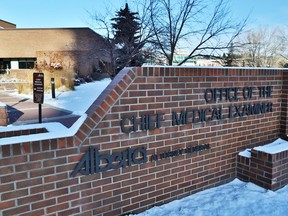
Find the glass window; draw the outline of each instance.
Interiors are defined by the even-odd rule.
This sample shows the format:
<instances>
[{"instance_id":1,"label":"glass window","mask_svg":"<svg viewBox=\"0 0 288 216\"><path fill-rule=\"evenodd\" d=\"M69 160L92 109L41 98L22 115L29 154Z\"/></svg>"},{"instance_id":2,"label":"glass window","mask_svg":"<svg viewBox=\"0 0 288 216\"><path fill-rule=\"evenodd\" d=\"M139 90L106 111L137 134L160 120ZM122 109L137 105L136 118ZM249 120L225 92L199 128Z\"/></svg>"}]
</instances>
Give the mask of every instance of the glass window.
<instances>
[{"instance_id":1,"label":"glass window","mask_svg":"<svg viewBox=\"0 0 288 216\"><path fill-rule=\"evenodd\" d=\"M33 69L35 64L36 60L35 58L22 58L20 59L19 60L19 69Z\"/></svg>"},{"instance_id":2,"label":"glass window","mask_svg":"<svg viewBox=\"0 0 288 216\"><path fill-rule=\"evenodd\" d=\"M1 60L0 58L0 69L8 69L6 68L10 69L11 67L11 60L10 59L6 59L2 58Z\"/></svg>"},{"instance_id":3,"label":"glass window","mask_svg":"<svg viewBox=\"0 0 288 216\"><path fill-rule=\"evenodd\" d=\"M7 58L0 58L0 70L2 70L11 69L11 65L12 67L12 69L32 69L34 68L36 60L36 58L17 58L13 59Z\"/></svg>"},{"instance_id":4,"label":"glass window","mask_svg":"<svg viewBox=\"0 0 288 216\"><path fill-rule=\"evenodd\" d=\"M10 59L0 58L0 74L6 73L7 71L7 69L11 69L11 61Z\"/></svg>"},{"instance_id":5,"label":"glass window","mask_svg":"<svg viewBox=\"0 0 288 216\"><path fill-rule=\"evenodd\" d=\"M27 69L27 66L26 62L20 62L19 60L19 69Z\"/></svg>"}]
</instances>

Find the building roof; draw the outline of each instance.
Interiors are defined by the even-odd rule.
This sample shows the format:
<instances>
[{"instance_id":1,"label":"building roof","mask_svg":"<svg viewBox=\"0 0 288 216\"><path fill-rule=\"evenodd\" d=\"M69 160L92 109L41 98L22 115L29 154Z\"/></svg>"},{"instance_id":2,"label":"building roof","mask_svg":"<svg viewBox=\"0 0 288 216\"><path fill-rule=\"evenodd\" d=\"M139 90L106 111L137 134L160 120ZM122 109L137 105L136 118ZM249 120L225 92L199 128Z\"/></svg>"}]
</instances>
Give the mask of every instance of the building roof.
<instances>
[{"instance_id":1,"label":"building roof","mask_svg":"<svg viewBox=\"0 0 288 216\"><path fill-rule=\"evenodd\" d=\"M8 29L10 28L15 29L16 28L16 24L11 23L4 20L0 19L0 28L5 29L9 28Z\"/></svg>"},{"instance_id":2,"label":"building roof","mask_svg":"<svg viewBox=\"0 0 288 216\"><path fill-rule=\"evenodd\" d=\"M5 31L9 31L12 30L10 31L26 30L78 30L76 29L80 30L82 29L83 31L83 29L94 31L91 28L87 27L58 27L52 28L54 27L51 27L47 28L19 28L5 29ZM96 31L95 33L97 34Z\"/></svg>"}]
</instances>

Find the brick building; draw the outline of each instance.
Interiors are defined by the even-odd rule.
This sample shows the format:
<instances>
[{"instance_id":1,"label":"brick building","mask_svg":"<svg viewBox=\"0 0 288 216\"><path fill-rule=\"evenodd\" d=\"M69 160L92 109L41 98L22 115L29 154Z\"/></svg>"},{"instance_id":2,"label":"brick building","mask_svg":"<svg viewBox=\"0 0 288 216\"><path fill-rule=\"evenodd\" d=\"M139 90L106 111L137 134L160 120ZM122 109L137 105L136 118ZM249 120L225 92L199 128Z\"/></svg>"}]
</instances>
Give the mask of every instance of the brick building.
<instances>
[{"instance_id":1,"label":"brick building","mask_svg":"<svg viewBox=\"0 0 288 216\"><path fill-rule=\"evenodd\" d=\"M105 41L101 36L89 28L35 28L19 29L14 25L0 19L0 26L2 27L0 30L0 70L4 70L8 69L12 72L17 73L24 73L28 70L34 68L36 62L39 64L56 65L66 70L85 75L92 73L98 66L108 65L109 59L107 55L105 55Z\"/></svg>"}]
</instances>

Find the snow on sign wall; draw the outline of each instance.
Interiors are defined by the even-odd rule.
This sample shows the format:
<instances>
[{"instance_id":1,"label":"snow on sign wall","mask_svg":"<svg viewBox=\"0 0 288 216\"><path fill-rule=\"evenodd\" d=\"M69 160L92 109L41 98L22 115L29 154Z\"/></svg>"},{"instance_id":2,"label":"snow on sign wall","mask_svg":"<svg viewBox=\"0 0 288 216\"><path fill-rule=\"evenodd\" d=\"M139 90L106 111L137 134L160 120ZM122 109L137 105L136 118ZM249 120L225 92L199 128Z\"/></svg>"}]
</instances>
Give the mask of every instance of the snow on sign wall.
<instances>
[{"instance_id":1,"label":"snow on sign wall","mask_svg":"<svg viewBox=\"0 0 288 216\"><path fill-rule=\"evenodd\" d=\"M156 205L160 205L205 189L231 181L236 177L236 157L238 152L274 141L280 137L284 138L288 132L287 125L288 108L287 110L288 75L287 70L239 68L222 68L145 67L141 68L126 68L120 72L87 111L87 118L74 136L61 138L21 143L21 137L18 144L1 146L0 175L1 211L6 215L24 214L51 215L56 213L66 215L121 215L140 212Z\"/></svg>"}]
</instances>

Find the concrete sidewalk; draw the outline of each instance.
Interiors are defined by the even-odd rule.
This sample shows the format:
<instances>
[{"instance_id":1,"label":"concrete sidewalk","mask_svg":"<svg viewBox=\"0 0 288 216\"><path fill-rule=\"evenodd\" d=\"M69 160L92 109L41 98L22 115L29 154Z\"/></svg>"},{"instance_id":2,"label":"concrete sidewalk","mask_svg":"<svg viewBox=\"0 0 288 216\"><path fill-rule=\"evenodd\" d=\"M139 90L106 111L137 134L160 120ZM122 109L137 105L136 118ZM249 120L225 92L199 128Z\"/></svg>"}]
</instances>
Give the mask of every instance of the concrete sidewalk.
<instances>
[{"instance_id":1,"label":"concrete sidewalk","mask_svg":"<svg viewBox=\"0 0 288 216\"><path fill-rule=\"evenodd\" d=\"M0 92L0 102L5 103L7 106L9 118L9 124L16 125L22 125L35 123L39 123L39 105L35 103L34 104L32 99L20 97L13 95L8 92ZM72 111L65 110L46 104L42 104L42 123L51 122L58 122L69 128L71 127L80 116L72 114Z\"/></svg>"}]
</instances>

